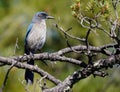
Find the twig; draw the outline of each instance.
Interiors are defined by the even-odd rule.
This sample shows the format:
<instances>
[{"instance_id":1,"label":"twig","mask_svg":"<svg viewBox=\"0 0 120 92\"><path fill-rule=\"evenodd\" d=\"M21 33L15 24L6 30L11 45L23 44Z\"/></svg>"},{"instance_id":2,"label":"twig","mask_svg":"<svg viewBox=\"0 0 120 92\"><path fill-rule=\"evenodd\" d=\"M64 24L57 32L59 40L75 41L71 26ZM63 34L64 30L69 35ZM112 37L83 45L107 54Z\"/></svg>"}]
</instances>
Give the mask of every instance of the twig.
<instances>
[{"instance_id":1,"label":"twig","mask_svg":"<svg viewBox=\"0 0 120 92\"><path fill-rule=\"evenodd\" d=\"M18 43L18 37L16 40L14 51L14 56L16 52L17 47L18 48L19 48Z\"/></svg>"},{"instance_id":2,"label":"twig","mask_svg":"<svg viewBox=\"0 0 120 92\"><path fill-rule=\"evenodd\" d=\"M17 61L15 62L13 62L7 72L2 86L2 90L5 86L8 78L8 76L11 70L15 65L16 63L17 65Z\"/></svg>"},{"instance_id":3,"label":"twig","mask_svg":"<svg viewBox=\"0 0 120 92\"><path fill-rule=\"evenodd\" d=\"M42 90L46 89L46 84L44 80L47 76L47 75L43 76L38 82L39 84L42 89ZM43 85L42 83L43 80Z\"/></svg>"},{"instance_id":4,"label":"twig","mask_svg":"<svg viewBox=\"0 0 120 92\"><path fill-rule=\"evenodd\" d=\"M77 39L76 40L84 42L86 40L83 38L81 38L71 35L64 31L64 29L57 24L55 24L56 28L57 28L62 31L62 32L68 36L73 39Z\"/></svg>"},{"instance_id":5,"label":"twig","mask_svg":"<svg viewBox=\"0 0 120 92\"><path fill-rule=\"evenodd\" d=\"M78 51L72 48L68 40L67 34L65 33L64 33L66 40L67 46L74 52L78 54L79 54L83 51ZM69 31L68 29L66 32Z\"/></svg>"},{"instance_id":6,"label":"twig","mask_svg":"<svg viewBox=\"0 0 120 92\"><path fill-rule=\"evenodd\" d=\"M119 2L119 0L112 0L112 6L113 6L116 17L118 20L118 13L116 9L117 9L117 5Z\"/></svg>"},{"instance_id":7,"label":"twig","mask_svg":"<svg viewBox=\"0 0 120 92\"><path fill-rule=\"evenodd\" d=\"M98 25L97 22L95 20L88 17L84 17L82 18L80 23L83 28L86 28L92 30L94 32L94 30L93 29L96 28L96 27ZM84 24L84 22L89 25L88 26ZM92 22L94 22L92 23ZM93 24L93 23L95 23ZM90 21L91 21L91 22Z\"/></svg>"},{"instance_id":8,"label":"twig","mask_svg":"<svg viewBox=\"0 0 120 92\"><path fill-rule=\"evenodd\" d=\"M105 33L110 37L111 37L111 34L108 32L106 32L108 31L99 26L96 27L96 28L103 31Z\"/></svg>"}]
</instances>

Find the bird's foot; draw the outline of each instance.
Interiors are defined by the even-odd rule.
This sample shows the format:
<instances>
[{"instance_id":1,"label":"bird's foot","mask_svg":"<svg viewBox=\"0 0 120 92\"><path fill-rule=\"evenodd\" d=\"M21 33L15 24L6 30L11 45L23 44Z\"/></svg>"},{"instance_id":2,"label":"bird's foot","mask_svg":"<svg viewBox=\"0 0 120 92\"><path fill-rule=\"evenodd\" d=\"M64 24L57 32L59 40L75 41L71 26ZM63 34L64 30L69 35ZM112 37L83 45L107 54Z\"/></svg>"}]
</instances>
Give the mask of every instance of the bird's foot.
<instances>
[{"instance_id":1,"label":"bird's foot","mask_svg":"<svg viewBox=\"0 0 120 92\"><path fill-rule=\"evenodd\" d=\"M32 53L30 53L30 59L34 60L34 54Z\"/></svg>"}]
</instances>

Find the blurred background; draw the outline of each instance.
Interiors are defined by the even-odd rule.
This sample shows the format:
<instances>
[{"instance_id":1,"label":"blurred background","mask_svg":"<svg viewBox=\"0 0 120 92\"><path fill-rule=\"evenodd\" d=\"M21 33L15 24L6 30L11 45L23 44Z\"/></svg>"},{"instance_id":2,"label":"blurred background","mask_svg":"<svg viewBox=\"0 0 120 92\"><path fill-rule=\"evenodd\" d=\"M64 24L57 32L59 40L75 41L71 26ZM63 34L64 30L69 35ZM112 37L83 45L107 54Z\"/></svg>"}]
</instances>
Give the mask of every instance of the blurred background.
<instances>
[{"instance_id":1,"label":"blurred background","mask_svg":"<svg viewBox=\"0 0 120 92\"><path fill-rule=\"evenodd\" d=\"M65 38L62 32L61 32L53 25L56 23L63 27L65 30L71 27L72 27L72 29L69 33L76 36L81 37L85 37L86 31L87 33L86 29L82 28L75 18L72 15L70 6L74 3L74 0L23 0L0 0L0 56L10 57L12 56L23 55L24 53L24 40L27 28L32 18L36 12L40 11L44 11L48 12L48 14L55 17L55 20L48 20L47 23L47 29L48 27L47 36L47 40L44 47L43 46L42 52L54 52L60 49L67 47L66 43ZM95 78L92 76L89 77L80 81L73 86L73 92L119 92L120 88L120 67L112 69L106 72L109 72L109 76L105 77L106 78L97 77ZM58 62L55 64L51 63L48 61L46 61L48 65L47 67L44 63L40 61L36 61L36 64L40 66L39 67L48 72L57 78L63 80L70 74L71 74L76 70L80 69L80 67L71 64ZM4 89L3 92L25 92L24 70L20 69L14 67L11 71L9 75L9 77L7 81L7 84ZM105 44L107 44L111 42L109 38L104 34L100 32L96 33L94 33L90 36L89 40L91 45L98 46ZM29 88L32 92L37 92L41 90L38 83L37 82L40 78L39 74L35 74L35 82L32 87L31 85ZM0 87L2 87L2 84L6 73L9 68L9 66L2 66L4 67L0 67ZM73 53L72 56L73 57L80 60L87 62L87 57L83 55L78 55ZM72 39L68 39L71 45L72 46L80 44L84 44L79 42ZM47 86L50 87L55 85L46 80L47 82ZM94 58L96 60L104 56L100 55ZM83 5L84 5L90 0L84 0ZM67 56L71 56L71 54L67 54ZM16 42L18 46L16 48Z\"/></svg>"}]
</instances>

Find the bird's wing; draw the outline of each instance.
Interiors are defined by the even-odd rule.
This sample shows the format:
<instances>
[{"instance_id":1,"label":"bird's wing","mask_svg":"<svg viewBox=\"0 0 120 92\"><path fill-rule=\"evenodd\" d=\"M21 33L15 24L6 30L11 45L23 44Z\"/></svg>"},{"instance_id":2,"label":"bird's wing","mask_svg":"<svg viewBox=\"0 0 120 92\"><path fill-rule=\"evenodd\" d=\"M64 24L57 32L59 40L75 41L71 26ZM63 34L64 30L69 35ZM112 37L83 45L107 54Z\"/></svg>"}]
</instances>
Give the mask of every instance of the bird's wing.
<instances>
[{"instance_id":1,"label":"bird's wing","mask_svg":"<svg viewBox=\"0 0 120 92\"><path fill-rule=\"evenodd\" d=\"M33 26L33 23L31 23L28 27L25 39L25 45L27 43L27 39L28 35L30 32Z\"/></svg>"},{"instance_id":2,"label":"bird's wing","mask_svg":"<svg viewBox=\"0 0 120 92\"><path fill-rule=\"evenodd\" d=\"M30 52L27 46L27 39L28 35L30 32L33 26L33 23L31 23L28 27L27 32L25 38L25 42L24 40L25 44L24 42L25 50L26 55L27 54L31 53Z\"/></svg>"}]
</instances>

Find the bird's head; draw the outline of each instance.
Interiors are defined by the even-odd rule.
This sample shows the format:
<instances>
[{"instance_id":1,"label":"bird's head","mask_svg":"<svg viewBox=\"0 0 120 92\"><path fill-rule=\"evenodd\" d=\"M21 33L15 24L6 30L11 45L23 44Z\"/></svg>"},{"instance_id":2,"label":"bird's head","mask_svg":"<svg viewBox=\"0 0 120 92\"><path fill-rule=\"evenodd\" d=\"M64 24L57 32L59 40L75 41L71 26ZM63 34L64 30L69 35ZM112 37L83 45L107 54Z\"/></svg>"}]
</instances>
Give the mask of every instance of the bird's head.
<instances>
[{"instance_id":1,"label":"bird's head","mask_svg":"<svg viewBox=\"0 0 120 92\"><path fill-rule=\"evenodd\" d=\"M50 19L54 19L54 17L50 16L45 12L37 12L34 16L32 20L32 22L40 22L42 20Z\"/></svg>"},{"instance_id":2,"label":"bird's head","mask_svg":"<svg viewBox=\"0 0 120 92\"><path fill-rule=\"evenodd\" d=\"M50 16L45 12L38 12L37 11L36 16L42 19L54 19L54 17Z\"/></svg>"},{"instance_id":3,"label":"bird's head","mask_svg":"<svg viewBox=\"0 0 120 92\"><path fill-rule=\"evenodd\" d=\"M39 21L43 19L45 20L48 19L54 19L54 17L50 16L45 12L38 12L34 15L33 19L34 23L35 21Z\"/></svg>"}]
</instances>

